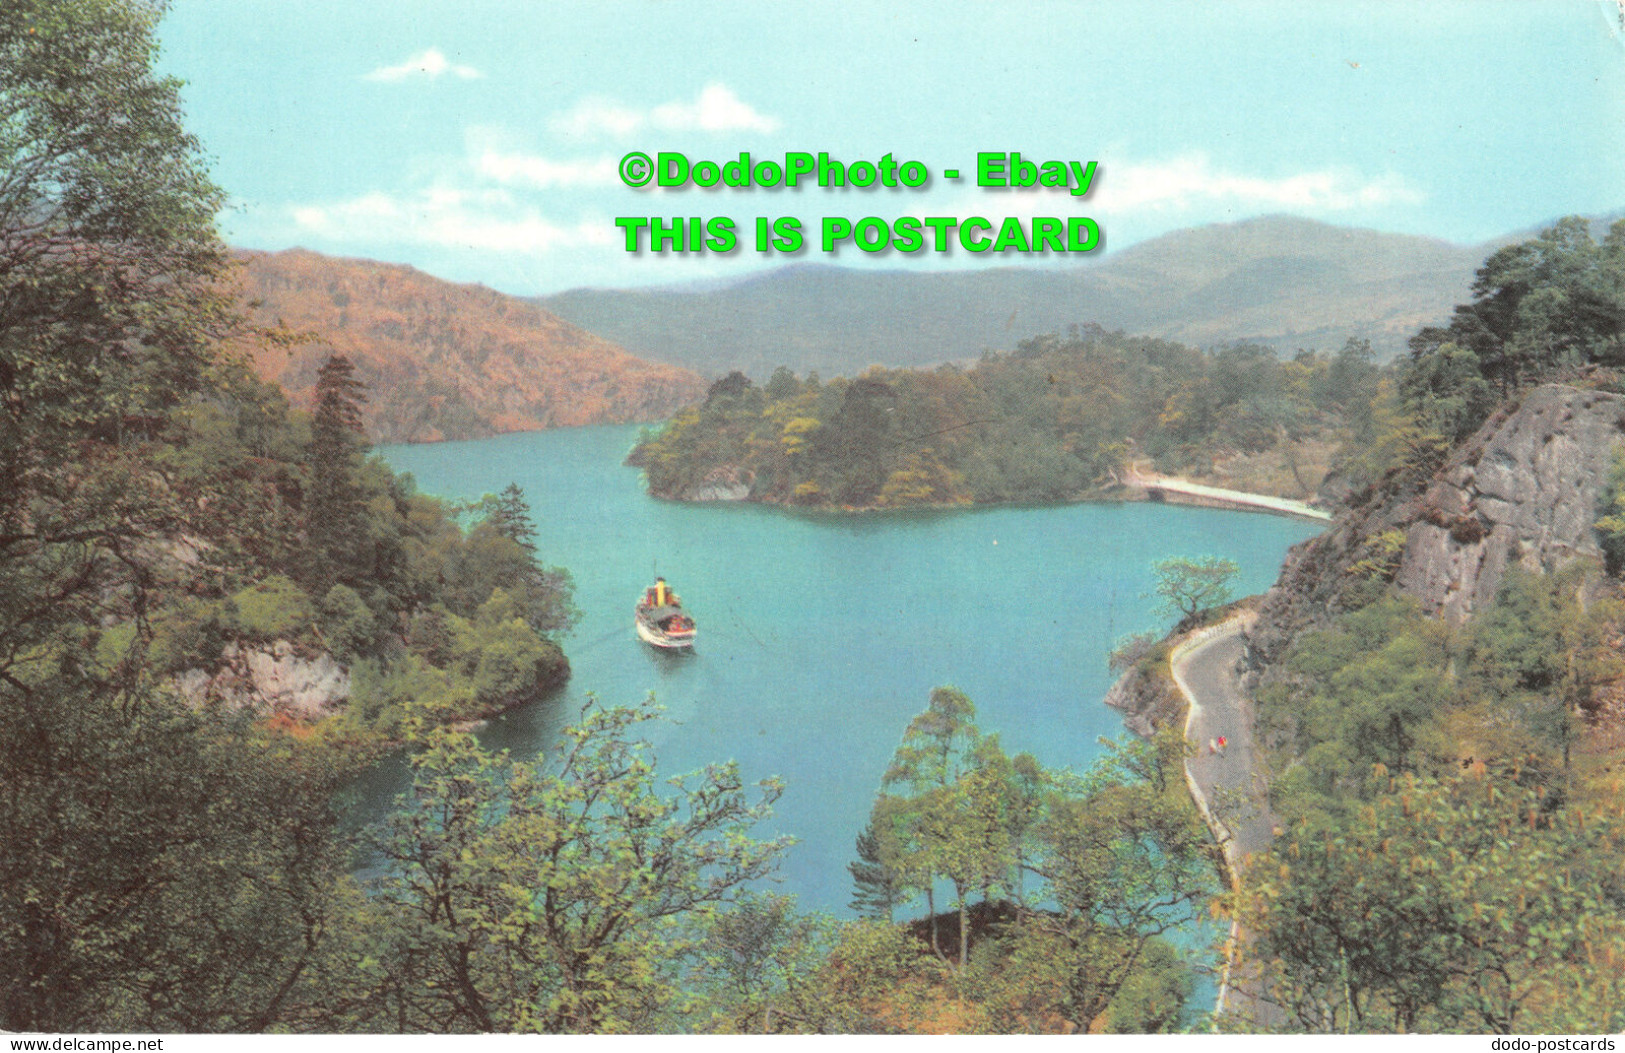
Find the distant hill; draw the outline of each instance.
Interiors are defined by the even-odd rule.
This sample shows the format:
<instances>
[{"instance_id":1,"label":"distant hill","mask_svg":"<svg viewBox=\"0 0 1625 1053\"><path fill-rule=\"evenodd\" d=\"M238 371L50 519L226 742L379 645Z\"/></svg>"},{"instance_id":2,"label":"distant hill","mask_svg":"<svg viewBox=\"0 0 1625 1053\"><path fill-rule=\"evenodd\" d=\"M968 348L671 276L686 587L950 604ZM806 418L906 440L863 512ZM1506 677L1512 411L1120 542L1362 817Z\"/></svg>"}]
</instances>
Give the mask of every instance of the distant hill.
<instances>
[{"instance_id":1,"label":"distant hill","mask_svg":"<svg viewBox=\"0 0 1625 1053\"><path fill-rule=\"evenodd\" d=\"M786 266L719 289L573 290L535 301L564 318L611 338L634 352L713 376L738 368L762 379L779 365L849 376L872 364L915 366L973 358L988 350L1003 350L1030 336L1087 323L1204 346L1249 339L1288 353L1301 347L1335 350L1350 336L1367 338L1384 358L1398 353L1418 326L1447 320L1452 306L1468 298L1473 272L1500 242L1468 247L1426 238L1338 227L1300 218L1268 217L1178 231L1084 264L933 273L860 270L806 263Z\"/></svg>"},{"instance_id":2,"label":"distant hill","mask_svg":"<svg viewBox=\"0 0 1625 1053\"><path fill-rule=\"evenodd\" d=\"M315 338L290 349L259 348L253 363L261 378L281 385L297 405L310 405L318 368L331 352L342 352L356 364L358 377L368 385L367 428L375 441L392 442L471 438L551 427L661 419L702 394L705 386L697 375L677 366L649 362L526 301L479 286L453 284L404 266L328 257L301 249L272 254L243 251L243 286L257 322L282 324Z\"/></svg>"}]
</instances>

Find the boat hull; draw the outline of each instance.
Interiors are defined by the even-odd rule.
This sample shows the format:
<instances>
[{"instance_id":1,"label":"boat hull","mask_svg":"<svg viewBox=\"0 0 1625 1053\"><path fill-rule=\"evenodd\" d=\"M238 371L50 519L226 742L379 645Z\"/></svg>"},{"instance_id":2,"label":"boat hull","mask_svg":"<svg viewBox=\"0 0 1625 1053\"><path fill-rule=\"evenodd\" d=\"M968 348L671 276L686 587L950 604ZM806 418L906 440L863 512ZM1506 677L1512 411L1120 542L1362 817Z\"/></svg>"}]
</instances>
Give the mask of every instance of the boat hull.
<instances>
[{"instance_id":1,"label":"boat hull","mask_svg":"<svg viewBox=\"0 0 1625 1053\"><path fill-rule=\"evenodd\" d=\"M678 636L669 635L657 627L649 626L641 619L636 619L635 624L636 632L643 641L657 648L668 650L691 650L694 642L694 631Z\"/></svg>"}]
</instances>

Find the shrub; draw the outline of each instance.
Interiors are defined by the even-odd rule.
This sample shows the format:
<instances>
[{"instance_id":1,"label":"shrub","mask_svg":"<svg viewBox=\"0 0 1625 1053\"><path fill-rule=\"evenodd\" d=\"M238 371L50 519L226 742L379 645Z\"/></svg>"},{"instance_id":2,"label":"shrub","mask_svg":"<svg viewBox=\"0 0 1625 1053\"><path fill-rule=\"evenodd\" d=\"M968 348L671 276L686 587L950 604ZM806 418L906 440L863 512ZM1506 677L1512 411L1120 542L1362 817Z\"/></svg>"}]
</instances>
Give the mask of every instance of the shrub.
<instances>
[{"instance_id":1,"label":"shrub","mask_svg":"<svg viewBox=\"0 0 1625 1053\"><path fill-rule=\"evenodd\" d=\"M236 613L236 625L244 635L261 640L288 639L305 633L315 622L315 611L310 597L293 581L282 575L275 575L239 592L233 597Z\"/></svg>"}]
</instances>

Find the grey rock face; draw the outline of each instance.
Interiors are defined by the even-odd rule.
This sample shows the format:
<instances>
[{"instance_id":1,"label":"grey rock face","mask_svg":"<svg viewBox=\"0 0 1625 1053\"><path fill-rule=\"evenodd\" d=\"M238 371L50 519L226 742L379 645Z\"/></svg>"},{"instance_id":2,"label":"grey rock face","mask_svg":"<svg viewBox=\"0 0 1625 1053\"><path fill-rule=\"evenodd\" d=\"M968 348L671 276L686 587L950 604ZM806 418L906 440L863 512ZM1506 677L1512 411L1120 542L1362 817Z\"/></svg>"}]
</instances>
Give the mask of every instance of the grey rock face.
<instances>
[{"instance_id":1,"label":"grey rock face","mask_svg":"<svg viewBox=\"0 0 1625 1053\"><path fill-rule=\"evenodd\" d=\"M1397 493L1378 493L1340 514L1324 534L1294 547L1276 584L1265 597L1258 623L1248 635L1250 664L1257 670L1278 660L1299 633L1323 626L1343 609L1342 594L1351 581L1350 568L1371 553L1368 543L1383 533L1402 532L1405 544L1393 582L1426 611L1459 623L1491 602L1508 567L1515 564L1548 572L1577 557L1596 557L1601 553L1593 529L1600 496L1625 433L1625 396L1548 384L1530 393L1515 410L1491 419L1427 484Z\"/></svg>"},{"instance_id":2,"label":"grey rock face","mask_svg":"<svg viewBox=\"0 0 1625 1053\"><path fill-rule=\"evenodd\" d=\"M690 488L681 495L682 500L699 502L720 501L743 501L750 497L750 473L731 465L724 465L710 471L699 484Z\"/></svg>"},{"instance_id":3,"label":"grey rock face","mask_svg":"<svg viewBox=\"0 0 1625 1053\"><path fill-rule=\"evenodd\" d=\"M221 667L211 674L202 670L188 670L176 678L177 690L196 705L213 698L233 707L248 707L258 712L283 714L308 721L326 716L350 696L350 676L347 669L325 653L309 659L297 653L288 641L279 641L267 647L240 648L232 643L223 650Z\"/></svg>"},{"instance_id":4,"label":"grey rock face","mask_svg":"<svg viewBox=\"0 0 1625 1053\"><path fill-rule=\"evenodd\" d=\"M1552 571L1575 557L1601 555L1592 524L1625 422L1625 399L1615 395L1550 385L1537 389L1511 417L1477 444L1476 454L1443 470L1421 497L1420 518L1410 524L1396 582L1405 593L1419 599L1426 610L1458 622L1491 603L1506 568L1516 562L1534 570Z\"/></svg>"}]
</instances>

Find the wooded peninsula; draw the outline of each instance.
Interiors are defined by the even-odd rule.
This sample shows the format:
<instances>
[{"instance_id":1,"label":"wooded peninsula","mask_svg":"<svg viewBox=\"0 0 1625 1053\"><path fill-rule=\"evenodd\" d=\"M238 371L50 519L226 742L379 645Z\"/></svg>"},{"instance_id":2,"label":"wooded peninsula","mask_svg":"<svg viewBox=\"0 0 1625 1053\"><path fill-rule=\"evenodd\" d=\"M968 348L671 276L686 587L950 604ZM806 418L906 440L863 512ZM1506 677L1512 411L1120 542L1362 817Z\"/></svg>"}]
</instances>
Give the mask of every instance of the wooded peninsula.
<instances>
[{"instance_id":1,"label":"wooded peninsula","mask_svg":"<svg viewBox=\"0 0 1625 1053\"><path fill-rule=\"evenodd\" d=\"M730 759L672 778L649 745L657 704L590 701L565 719L549 751L523 758L481 744L471 722L532 699L568 674L561 642L576 617L570 574L542 558L528 500L517 486L463 505L428 497L369 453L361 422L367 394L344 354L325 355L307 413L251 373L237 350L295 339L242 304L215 220L225 202L182 118L178 82L153 72L160 4L144 0L10 0L0 10L0 1030L40 1032L449 1033L1088 1033L1235 1029L1305 1032L1619 1032L1625 1020L1625 470L1615 462L1625 409L1625 221L1601 234L1577 217L1491 255L1451 320L1416 332L1406 358L1380 367L1362 342L1282 357L1248 344L1205 350L1083 326L965 366L870 371L852 380L730 374L633 452L655 494L867 509L1062 501L1105 495L1136 464L1334 502L1336 521L1290 554L1278 585L1253 604L1240 683L1256 702L1262 801L1278 820L1271 842L1234 874L1187 791L1186 699L1168 663L1175 639L1128 641L1113 657L1146 733L1075 772L1006 750L964 691L937 686L903 728L852 846L852 917L814 913L764 886L790 842L758 835L783 784L747 781ZM1222 615L1226 560L1169 563L1178 636ZM334 705L266 707L241 690L249 668L344 678ZM358 830L353 780L398 747L410 782L389 815ZM1254 1001L1214 1016L1191 995L1228 961ZM1199 943L1213 916L1239 926L1235 955Z\"/></svg>"}]
</instances>

